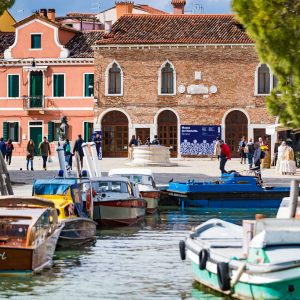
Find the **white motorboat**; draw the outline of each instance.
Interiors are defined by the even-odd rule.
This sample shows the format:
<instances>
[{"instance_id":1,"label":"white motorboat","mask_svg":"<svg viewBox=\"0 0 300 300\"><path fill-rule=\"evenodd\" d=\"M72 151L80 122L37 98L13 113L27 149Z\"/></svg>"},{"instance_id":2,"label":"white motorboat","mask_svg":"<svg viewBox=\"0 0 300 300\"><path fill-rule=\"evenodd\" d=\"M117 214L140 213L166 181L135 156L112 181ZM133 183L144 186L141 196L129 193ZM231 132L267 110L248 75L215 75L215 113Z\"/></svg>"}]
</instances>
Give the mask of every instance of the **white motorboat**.
<instances>
[{"instance_id":1,"label":"white motorboat","mask_svg":"<svg viewBox=\"0 0 300 300\"><path fill-rule=\"evenodd\" d=\"M109 176L120 176L128 178L131 181L136 183L142 196L147 202L147 213L152 214L157 211L160 197L160 190L156 186L154 179L153 173L150 169L140 168L122 168L118 169L113 169L109 171Z\"/></svg>"}]
</instances>

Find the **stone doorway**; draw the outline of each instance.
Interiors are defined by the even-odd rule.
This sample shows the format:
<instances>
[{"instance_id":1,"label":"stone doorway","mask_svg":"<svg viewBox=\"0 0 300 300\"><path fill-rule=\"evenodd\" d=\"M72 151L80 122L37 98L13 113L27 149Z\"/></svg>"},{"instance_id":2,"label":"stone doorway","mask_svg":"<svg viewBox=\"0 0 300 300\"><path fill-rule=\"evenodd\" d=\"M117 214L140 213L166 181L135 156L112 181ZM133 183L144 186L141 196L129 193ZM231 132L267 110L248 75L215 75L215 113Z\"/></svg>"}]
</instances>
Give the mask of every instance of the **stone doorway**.
<instances>
[{"instance_id":1,"label":"stone doorway","mask_svg":"<svg viewBox=\"0 0 300 300\"><path fill-rule=\"evenodd\" d=\"M157 123L158 127L158 137L162 146L171 147L171 157L177 157L177 152L178 132L177 127L178 129L178 122L176 114L170 110L165 110L159 114Z\"/></svg>"},{"instance_id":2,"label":"stone doorway","mask_svg":"<svg viewBox=\"0 0 300 300\"><path fill-rule=\"evenodd\" d=\"M225 122L225 141L228 145L230 148L232 153L232 157L235 158L240 157L238 150L239 143L243 135L246 139L247 141L248 131L248 120L246 115L242 112L238 110L234 110L229 113L226 117Z\"/></svg>"},{"instance_id":3,"label":"stone doorway","mask_svg":"<svg viewBox=\"0 0 300 300\"><path fill-rule=\"evenodd\" d=\"M103 157L128 157L128 133L129 135L128 128L128 120L125 114L119 111L112 111L104 115L101 123L102 133L103 153Z\"/></svg>"}]
</instances>

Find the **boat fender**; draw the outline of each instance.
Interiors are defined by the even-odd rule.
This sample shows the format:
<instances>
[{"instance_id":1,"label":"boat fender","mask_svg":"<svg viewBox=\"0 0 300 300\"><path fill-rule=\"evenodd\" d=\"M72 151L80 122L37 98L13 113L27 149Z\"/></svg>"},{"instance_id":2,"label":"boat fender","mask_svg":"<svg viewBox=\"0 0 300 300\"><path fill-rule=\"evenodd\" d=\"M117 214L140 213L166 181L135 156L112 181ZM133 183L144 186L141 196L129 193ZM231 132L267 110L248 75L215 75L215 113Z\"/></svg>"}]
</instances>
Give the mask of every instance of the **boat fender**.
<instances>
[{"instance_id":1,"label":"boat fender","mask_svg":"<svg viewBox=\"0 0 300 300\"><path fill-rule=\"evenodd\" d=\"M229 264L224 262L220 262L218 263L217 264L217 275L219 286L222 291L225 291L230 290L230 283L229 268Z\"/></svg>"},{"instance_id":2,"label":"boat fender","mask_svg":"<svg viewBox=\"0 0 300 300\"><path fill-rule=\"evenodd\" d=\"M206 265L208 258L208 251L206 249L202 249L199 253L199 268L200 270L204 270L206 269Z\"/></svg>"},{"instance_id":3,"label":"boat fender","mask_svg":"<svg viewBox=\"0 0 300 300\"><path fill-rule=\"evenodd\" d=\"M185 250L186 246L185 243L182 239L179 243L179 248L180 256L181 260L185 260L186 258L186 248Z\"/></svg>"},{"instance_id":4,"label":"boat fender","mask_svg":"<svg viewBox=\"0 0 300 300\"><path fill-rule=\"evenodd\" d=\"M89 189L86 194L86 209L88 212L91 208L92 197L91 196L91 192Z\"/></svg>"}]
</instances>

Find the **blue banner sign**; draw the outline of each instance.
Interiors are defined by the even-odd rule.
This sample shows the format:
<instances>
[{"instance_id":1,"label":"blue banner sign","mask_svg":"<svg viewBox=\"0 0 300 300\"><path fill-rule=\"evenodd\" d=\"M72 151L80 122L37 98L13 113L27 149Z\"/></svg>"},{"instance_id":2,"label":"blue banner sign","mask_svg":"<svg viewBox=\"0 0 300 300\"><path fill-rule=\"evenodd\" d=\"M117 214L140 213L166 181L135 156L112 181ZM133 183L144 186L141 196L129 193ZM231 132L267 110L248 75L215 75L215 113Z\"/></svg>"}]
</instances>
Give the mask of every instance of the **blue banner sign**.
<instances>
[{"instance_id":1,"label":"blue banner sign","mask_svg":"<svg viewBox=\"0 0 300 300\"><path fill-rule=\"evenodd\" d=\"M180 151L181 155L206 156L213 155L215 142L217 137L221 137L221 126L211 125L204 126L202 125L181 125L180 140Z\"/></svg>"},{"instance_id":2,"label":"blue banner sign","mask_svg":"<svg viewBox=\"0 0 300 300\"><path fill-rule=\"evenodd\" d=\"M95 142L98 156L99 161L100 160L102 160L102 131L93 131L92 136L92 141L95 141L96 135L97 134L101 135L100 136L100 143Z\"/></svg>"}]
</instances>

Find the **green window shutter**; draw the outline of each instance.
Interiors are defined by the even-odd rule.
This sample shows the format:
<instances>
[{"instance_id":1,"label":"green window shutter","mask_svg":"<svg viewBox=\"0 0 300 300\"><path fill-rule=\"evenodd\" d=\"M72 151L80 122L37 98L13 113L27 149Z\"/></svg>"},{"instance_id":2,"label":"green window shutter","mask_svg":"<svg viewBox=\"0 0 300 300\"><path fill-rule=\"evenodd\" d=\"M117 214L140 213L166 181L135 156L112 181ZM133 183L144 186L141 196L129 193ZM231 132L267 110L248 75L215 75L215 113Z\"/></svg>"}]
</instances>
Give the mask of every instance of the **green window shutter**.
<instances>
[{"instance_id":1,"label":"green window shutter","mask_svg":"<svg viewBox=\"0 0 300 300\"><path fill-rule=\"evenodd\" d=\"M34 49L40 49L41 47L41 35L39 34L35 34L31 35L31 48Z\"/></svg>"},{"instance_id":2,"label":"green window shutter","mask_svg":"<svg viewBox=\"0 0 300 300\"><path fill-rule=\"evenodd\" d=\"M94 95L94 74L85 74L85 92L84 96L86 97L90 97L90 96Z\"/></svg>"},{"instance_id":3,"label":"green window shutter","mask_svg":"<svg viewBox=\"0 0 300 300\"><path fill-rule=\"evenodd\" d=\"M3 137L4 141L7 141L8 140L9 132L9 122L3 122Z\"/></svg>"},{"instance_id":4,"label":"green window shutter","mask_svg":"<svg viewBox=\"0 0 300 300\"><path fill-rule=\"evenodd\" d=\"M14 134L13 141L15 142L19 142L19 124L18 122L14 122Z\"/></svg>"},{"instance_id":5,"label":"green window shutter","mask_svg":"<svg viewBox=\"0 0 300 300\"><path fill-rule=\"evenodd\" d=\"M56 74L54 75L53 86L53 96L56 97L64 97L64 75L60 74Z\"/></svg>"},{"instance_id":6,"label":"green window shutter","mask_svg":"<svg viewBox=\"0 0 300 300\"><path fill-rule=\"evenodd\" d=\"M50 121L48 123L48 140L49 142L53 142L54 140L54 122Z\"/></svg>"},{"instance_id":7,"label":"green window shutter","mask_svg":"<svg viewBox=\"0 0 300 300\"><path fill-rule=\"evenodd\" d=\"M8 75L8 97L19 97L19 76L17 75Z\"/></svg>"},{"instance_id":8,"label":"green window shutter","mask_svg":"<svg viewBox=\"0 0 300 300\"><path fill-rule=\"evenodd\" d=\"M89 142L89 122L84 122L84 140L85 142Z\"/></svg>"}]
</instances>

